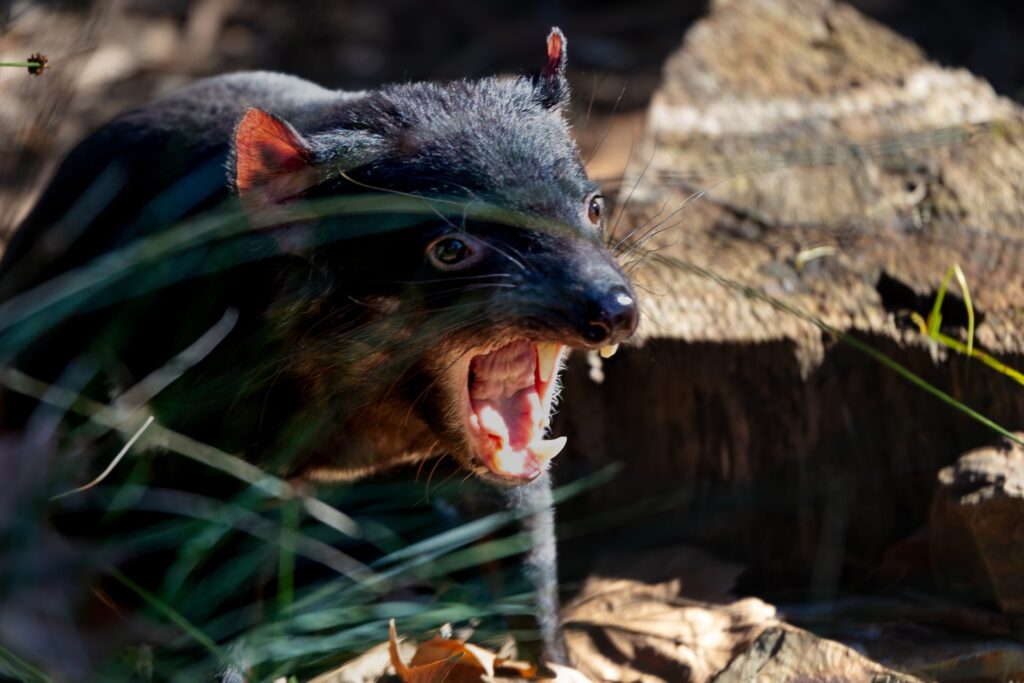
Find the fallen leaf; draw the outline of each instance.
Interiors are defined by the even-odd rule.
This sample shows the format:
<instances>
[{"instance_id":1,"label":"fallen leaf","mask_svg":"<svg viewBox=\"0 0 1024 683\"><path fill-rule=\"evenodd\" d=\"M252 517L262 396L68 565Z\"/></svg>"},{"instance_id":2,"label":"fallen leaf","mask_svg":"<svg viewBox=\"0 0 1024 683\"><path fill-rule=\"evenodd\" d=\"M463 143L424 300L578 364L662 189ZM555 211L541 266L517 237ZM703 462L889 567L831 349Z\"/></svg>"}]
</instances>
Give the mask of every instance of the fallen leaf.
<instances>
[{"instance_id":1,"label":"fallen leaf","mask_svg":"<svg viewBox=\"0 0 1024 683\"><path fill-rule=\"evenodd\" d=\"M553 680L557 683L594 683L588 678L577 670L566 666L554 664L548 664L549 668L557 675Z\"/></svg>"},{"instance_id":2,"label":"fallen leaf","mask_svg":"<svg viewBox=\"0 0 1024 683\"><path fill-rule=\"evenodd\" d=\"M411 662L413 666L429 664L441 660L447 660L453 657L459 657L459 666L472 667L479 669L481 673L490 678L494 678L496 655L478 646L452 639L435 637L420 644Z\"/></svg>"},{"instance_id":3,"label":"fallen leaf","mask_svg":"<svg viewBox=\"0 0 1024 683\"><path fill-rule=\"evenodd\" d=\"M389 667L393 667L390 652L391 642L384 642L372 648L361 655L328 672L323 673L307 683L375 683L388 673ZM415 652L415 645L408 642L398 642L399 657L411 658Z\"/></svg>"},{"instance_id":4,"label":"fallen leaf","mask_svg":"<svg viewBox=\"0 0 1024 683\"><path fill-rule=\"evenodd\" d=\"M452 670L457 664L462 655L456 655L448 659L436 660L429 663L422 663L415 666L409 666L404 663L399 655L397 632L394 619L389 622L389 650L392 664L404 683L455 683L457 679L450 677Z\"/></svg>"}]
</instances>

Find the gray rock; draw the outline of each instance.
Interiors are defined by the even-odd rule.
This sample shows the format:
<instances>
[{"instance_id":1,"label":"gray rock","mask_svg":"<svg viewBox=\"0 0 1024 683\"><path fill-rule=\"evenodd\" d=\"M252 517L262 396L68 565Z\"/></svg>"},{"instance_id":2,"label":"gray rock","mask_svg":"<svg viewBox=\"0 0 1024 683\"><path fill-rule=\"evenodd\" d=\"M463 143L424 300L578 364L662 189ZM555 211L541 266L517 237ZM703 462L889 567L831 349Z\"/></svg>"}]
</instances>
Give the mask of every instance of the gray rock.
<instances>
[{"instance_id":1,"label":"gray rock","mask_svg":"<svg viewBox=\"0 0 1024 683\"><path fill-rule=\"evenodd\" d=\"M724 670L712 679L712 683L911 683L921 680L887 668L866 658L847 646L786 625L779 625L765 630L747 650L734 658Z\"/></svg>"},{"instance_id":2,"label":"gray rock","mask_svg":"<svg viewBox=\"0 0 1024 683\"><path fill-rule=\"evenodd\" d=\"M930 529L932 563L935 580L941 588L962 596L995 603L1007 614L1024 614L1024 447L983 448L965 454L953 465L940 470L939 485L932 505Z\"/></svg>"}]
</instances>

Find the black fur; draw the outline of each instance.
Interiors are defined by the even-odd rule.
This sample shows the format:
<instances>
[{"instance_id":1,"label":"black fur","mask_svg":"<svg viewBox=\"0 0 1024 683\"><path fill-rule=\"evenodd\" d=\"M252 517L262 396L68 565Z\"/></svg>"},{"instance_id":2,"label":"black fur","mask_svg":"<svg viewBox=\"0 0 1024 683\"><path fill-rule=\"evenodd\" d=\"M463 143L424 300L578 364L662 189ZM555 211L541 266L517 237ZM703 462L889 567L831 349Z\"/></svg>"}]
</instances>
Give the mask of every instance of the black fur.
<instances>
[{"instance_id":1,"label":"black fur","mask_svg":"<svg viewBox=\"0 0 1024 683\"><path fill-rule=\"evenodd\" d=\"M491 347L499 340L525 337L591 348L623 339L636 325L635 307L629 305L603 323L612 301L633 297L632 289L588 219L588 204L597 188L586 177L562 112L566 99L564 37L558 32L561 50L537 76L394 85L363 93L335 92L287 75L249 72L213 78L123 115L74 148L9 245L0 266L0 318L20 323L0 327L0 359L46 381L57 381L72 363L93 369L82 391L100 400L149 374L197 338L230 308L238 312L238 325L207 358L152 400L160 423L289 475L350 478L446 452L474 465L452 416L451 364L470 349ZM271 218L233 200L238 157L232 145L240 119L254 106L289 124L311 151L316 180L280 206L284 210L342 200L316 219ZM565 660L557 633L552 516L549 509L532 520L540 544L532 561L547 619L542 625L553 657ZM448 234L473 243L481 255L471 266L452 273L437 269L425 255L435 240ZM148 257L153 249L197 227L187 219L225 208L233 212L218 229L183 247ZM28 400L7 394L2 399L3 427L17 429L34 407ZM52 283L84 274L95 276L73 296L50 298ZM546 473L524 506L550 503ZM369 197L394 203L352 213L352 203Z\"/></svg>"}]
</instances>

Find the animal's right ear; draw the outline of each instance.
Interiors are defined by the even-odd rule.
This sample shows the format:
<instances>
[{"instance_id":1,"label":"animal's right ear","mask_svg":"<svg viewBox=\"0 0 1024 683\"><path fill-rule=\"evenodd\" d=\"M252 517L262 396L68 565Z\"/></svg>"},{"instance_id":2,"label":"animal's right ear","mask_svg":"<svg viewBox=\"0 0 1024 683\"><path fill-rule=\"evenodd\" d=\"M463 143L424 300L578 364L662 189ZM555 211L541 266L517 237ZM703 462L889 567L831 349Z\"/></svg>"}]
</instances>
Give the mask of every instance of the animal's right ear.
<instances>
[{"instance_id":1,"label":"animal's right ear","mask_svg":"<svg viewBox=\"0 0 1024 683\"><path fill-rule=\"evenodd\" d=\"M565 73L567 62L567 42L565 36L559 28L553 26L547 38L547 62L538 74L534 76L533 80L537 98L544 108L555 109L568 104L570 92Z\"/></svg>"},{"instance_id":2,"label":"animal's right ear","mask_svg":"<svg viewBox=\"0 0 1024 683\"><path fill-rule=\"evenodd\" d=\"M235 130L233 149L235 185L244 204L248 206L261 206L277 204L299 195L319 183L319 172L315 164L315 155L307 140L287 122L258 108L250 108L245 113Z\"/></svg>"}]
</instances>

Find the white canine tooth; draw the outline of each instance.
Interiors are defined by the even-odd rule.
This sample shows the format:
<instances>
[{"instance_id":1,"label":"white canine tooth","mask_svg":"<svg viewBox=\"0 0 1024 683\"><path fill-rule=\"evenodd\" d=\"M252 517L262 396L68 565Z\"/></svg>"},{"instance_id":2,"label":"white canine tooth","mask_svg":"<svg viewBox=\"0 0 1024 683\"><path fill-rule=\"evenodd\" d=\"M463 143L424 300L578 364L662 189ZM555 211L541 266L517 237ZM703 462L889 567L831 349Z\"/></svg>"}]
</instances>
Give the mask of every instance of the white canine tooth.
<instances>
[{"instance_id":1,"label":"white canine tooth","mask_svg":"<svg viewBox=\"0 0 1024 683\"><path fill-rule=\"evenodd\" d=\"M600 354L602 358L607 359L612 357L617 351L619 347L618 344L611 345L605 346L600 349Z\"/></svg>"},{"instance_id":2,"label":"white canine tooth","mask_svg":"<svg viewBox=\"0 0 1024 683\"><path fill-rule=\"evenodd\" d=\"M557 364L560 349L560 345L555 343L539 343L536 345L537 353L538 373L541 381L546 382L550 381Z\"/></svg>"},{"instance_id":3,"label":"white canine tooth","mask_svg":"<svg viewBox=\"0 0 1024 683\"><path fill-rule=\"evenodd\" d=\"M564 436L549 440L540 439L530 444L530 450L539 458L543 461L550 460L559 454L564 448L567 442L567 437Z\"/></svg>"}]
</instances>

